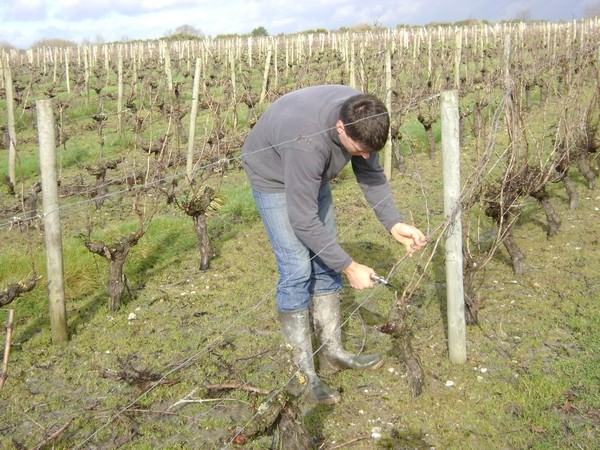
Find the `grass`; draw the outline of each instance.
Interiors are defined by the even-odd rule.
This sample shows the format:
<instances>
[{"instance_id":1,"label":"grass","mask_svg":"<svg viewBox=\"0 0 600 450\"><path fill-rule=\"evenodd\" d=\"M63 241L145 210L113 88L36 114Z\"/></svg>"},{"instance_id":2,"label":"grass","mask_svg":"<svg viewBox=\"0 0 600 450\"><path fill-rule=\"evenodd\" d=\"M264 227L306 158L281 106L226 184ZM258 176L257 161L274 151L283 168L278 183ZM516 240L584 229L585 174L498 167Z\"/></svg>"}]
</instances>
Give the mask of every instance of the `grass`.
<instances>
[{"instance_id":1,"label":"grass","mask_svg":"<svg viewBox=\"0 0 600 450\"><path fill-rule=\"evenodd\" d=\"M219 212L219 217L221 221L228 223L250 223L259 219L258 211L255 205L252 193L247 183L241 186L234 185L230 186L224 186L219 195L223 197L224 203L223 207Z\"/></svg>"},{"instance_id":2,"label":"grass","mask_svg":"<svg viewBox=\"0 0 600 450\"><path fill-rule=\"evenodd\" d=\"M108 310L107 260L89 253L82 244L92 223L92 239L112 242L139 226L126 195L110 197L98 212L92 203L62 198L64 264L69 332L69 344L51 346L46 280L10 305L16 314L7 381L1 393L0 448L34 447L62 426L67 427L50 446L57 449L98 447L147 448L220 448L228 443L237 428L246 425L265 397L238 389L208 390L210 384L226 383L280 390L290 376L275 314L274 289L277 278L275 263L243 172L228 169L219 193L224 207L210 214L208 225L214 252L210 270L200 272L196 238L191 219L175 207L162 204L139 243L132 249L124 268L133 296L126 294L120 312ZM586 190L583 178L573 175L582 198L578 210L569 210L562 186L552 185L550 198L564 223L557 237L546 239L543 214L534 202L527 202L514 236L526 255L526 275L516 278L503 248L480 275L478 292L485 300L478 325L467 328L467 364L455 365L448 362L443 245L427 267L421 254L403 262L391 280L403 288L417 272L425 277L411 300L412 343L425 371L426 383L422 396L411 398L403 365L388 335L380 331L395 305L395 294L383 286L369 291L343 290L344 342L351 351L381 352L386 364L374 372L342 371L327 378L328 383L343 390L340 406L316 406L300 401L308 432L324 448L339 446L357 449L438 448L449 449L526 448L539 449L572 448L594 449L600 445L600 383L598 371L600 348L599 285L597 193ZM403 127L407 173L393 175L392 189L402 214L430 233L443 219L440 154L430 160L422 124L407 117ZM384 275L402 257L403 251L392 242L365 203L349 167L333 182L340 243L353 257ZM118 136L111 116L101 146L91 116L98 108L94 93L86 107L83 94L68 113L72 134L59 160L64 181L84 174L82 166L122 155L142 161L130 135ZM0 260L0 288L19 281L34 268L44 277L46 265L41 232L31 230L29 235L2 228ZM37 179L37 154L31 120L25 117L18 122L25 142L20 148L21 173L27 186ZM269 448L273 437L271 431L244 446L251 449ZM479 223L485 236L494 235L494 225L486 219ZM260 90L263 69L256 69L252 82ZM139 201L150 210L154 199L148 195ZM528 119L543 127L533 112ZM473 141L466 141L466 152L472 151ZM1 159L0 171L6 171L6 159ZM433 129L439 145L439 126ZM172 407L184 398L192 401ZM381 439L371 437L376 429Z\"/></svg>"}]
</instances>

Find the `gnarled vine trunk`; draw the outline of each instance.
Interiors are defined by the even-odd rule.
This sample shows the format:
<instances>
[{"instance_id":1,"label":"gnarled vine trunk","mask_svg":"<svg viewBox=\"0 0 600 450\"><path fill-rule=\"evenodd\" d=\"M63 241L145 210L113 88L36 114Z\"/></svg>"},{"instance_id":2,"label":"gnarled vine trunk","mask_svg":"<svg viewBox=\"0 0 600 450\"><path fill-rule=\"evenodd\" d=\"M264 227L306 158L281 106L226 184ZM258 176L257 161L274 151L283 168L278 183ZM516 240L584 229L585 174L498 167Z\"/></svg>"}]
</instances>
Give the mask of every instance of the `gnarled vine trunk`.
<instances>
[{"instance_id":1,"label":"gnarled vine trunk","mask_svg":"<svg viewBox=\"0 0 600 450\"><path fill-rule=\"evenodd\" d=\"M410 307L409 306L408 298L399 299L396 293L396 304L391 313L389 321L381 327L381 331L391 335L394 346L393 347L397 349L400 361L404 363L406 367L412 397L420 396L423 391L425 380L425 375L418 356L413 349L411 339L412 333L408 321Z\"/></svg>"},{"instance_id":2,"label":"gnarled vine trunk","mask_svg":"<svg viewBox=\"0 0 600 450\"><path fill-rule=\"evenodd\" d=\"M88 240L84 243L88 250L101 256L109 260L109 278L108 282L109 300L109 306L112 311L116 311L120 308L121 298L126 285L126 280L123 271L124 264L131 248L136 245L145 232L143 227L140 223L140 227L136 232L124 237L114 244L107 245L102 242L93 243Z\"/></svg>"}]
</instances>

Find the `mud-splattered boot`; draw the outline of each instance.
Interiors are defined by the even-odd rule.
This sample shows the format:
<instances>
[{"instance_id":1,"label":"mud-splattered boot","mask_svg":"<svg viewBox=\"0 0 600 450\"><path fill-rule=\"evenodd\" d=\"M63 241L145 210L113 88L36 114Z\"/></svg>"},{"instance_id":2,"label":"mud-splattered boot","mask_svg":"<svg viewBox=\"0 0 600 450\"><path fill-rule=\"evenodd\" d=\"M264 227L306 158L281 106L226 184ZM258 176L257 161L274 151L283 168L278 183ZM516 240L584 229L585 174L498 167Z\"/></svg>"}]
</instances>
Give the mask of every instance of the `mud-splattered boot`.
<instances>
[{"instance_id":1,"label":"mud-splattered boot","mask_svg":"<svg viewBox=\"0 0 600 450\"><path fill-rule=\"evenodd\" d=\"M317 353L319 364L319 372L321 375L338 371L344 369L355 369L359 370L380 368L384 361L379 354L355 355L345 350L343 347L341 339L341 323L340 300L339 292L334 293L323 295L313 297L311 307L314 327L320 348Z\"/></svg>"},{"instance_id":2,"label":"mud-splattered boot","mask_svg":"<svg viewBox=\"0 0 600 450\"><path fill-rule=\"evenodd\" d=\"M311 338L312 330L308 309L289 312L280 312L278 316L283 336L285 340L294 350L294 362L309 380L309 399L319 404L333 404L338 403L341 399L340 393L330 387L317 376L315 369L313 359L313 351Z\"/></svg>"}]
</instances>

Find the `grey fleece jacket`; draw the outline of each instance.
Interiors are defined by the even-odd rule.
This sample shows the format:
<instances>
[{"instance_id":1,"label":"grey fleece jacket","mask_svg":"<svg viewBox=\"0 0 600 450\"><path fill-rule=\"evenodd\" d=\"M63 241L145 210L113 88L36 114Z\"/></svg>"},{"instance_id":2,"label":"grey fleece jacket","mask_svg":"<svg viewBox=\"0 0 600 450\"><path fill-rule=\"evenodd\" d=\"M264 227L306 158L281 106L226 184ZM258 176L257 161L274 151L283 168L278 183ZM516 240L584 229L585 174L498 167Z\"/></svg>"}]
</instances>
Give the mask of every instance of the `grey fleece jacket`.
<instances>
[{"instance_id":1,"label":"grey fleece jacket","mask_svg":"<svg viewBox=\"0 0 600 450\"><path fill-rule=\"evenodd\" d=\"M336 177L350 160L356 178L368 202L374 210L379 220L389 232L393 225L403 220L392 199L390 188L379 162L378 153L374 153L366 160L359 156L351 156L342 146L335 128L341 106L346 99L361 92L349 87L340 85L325 85L305 88L286 94L274 102L261 117L249 134L242 148L242 158L243 166L253 189L267 193L285 192L289 219L298 238L309 248L322 259L327 266L338 272L349 266L352 260L331 235L325 229L318 217L318 193L321 186Z\"/></svg>"}]
</instances>

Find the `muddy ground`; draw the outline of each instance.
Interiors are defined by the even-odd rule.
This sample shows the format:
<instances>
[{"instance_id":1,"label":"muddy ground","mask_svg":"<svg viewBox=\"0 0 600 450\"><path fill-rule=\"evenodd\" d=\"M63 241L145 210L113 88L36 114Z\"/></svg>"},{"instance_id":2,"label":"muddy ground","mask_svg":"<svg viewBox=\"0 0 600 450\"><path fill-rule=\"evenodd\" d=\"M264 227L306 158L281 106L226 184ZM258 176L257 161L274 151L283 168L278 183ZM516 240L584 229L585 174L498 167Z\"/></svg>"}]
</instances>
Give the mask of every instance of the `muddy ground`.
<instances>
[{"instance_id":1,"label":"muddy ground","mask_svg":"<svg viewBox=\"0 0 600 450\"><path fill-rule=\"evenodd\" d=\"M105 260L84 256L80 273L95 273L98 289L83 298L68 299L69 344L51 346L44 294L25 296L11 305L16 316L6 383L1 393L0 448L131 448L235 448L247 434L244 448L287 448L276 418L255 422L269 394L283 390L291 377L286 352L282 347L274 306L275 265L259 220L240 224L220 223L218 215L210 220L216 251L209 270L201 272L191 224L175 220L174 213L154 218L158 238L137 245L126 268L135 298L127 297L120 311L110 312L107 301ZM478 324L467 328L467 363L462 365L450 364L447 350L443 251L437 251L411 301L409 321L412 343L426 375L423 394L412 397L404 366L389 335L380 330L395 307L395 292L383 286L360 292L345 288L343 296L345 344L351 351L380 352L386 360L382 368L367 372L343 371L327 378L328 383L342 392L341 404L318 407L300 399L289 399L288 408L314 448L390 449L463 448L593 448L600 445L599 373L590 369L599 357L589 338L600 334L597 306L600 299L600 259L598 255L600 196L579 180L580 205L571 211L561 185L552 185L552 202L563 221L559 234L546 238L545 217L533 199L527 203L514 235L526 256L526 273L516 278L503 248L480 275L478 292L484 300ZM354 258L385 274L403 255L377 222L350 178L343 178L334 184L340 242ZM426 232L442 222L441 171L439 164L417 156L406 174L395 176L392 184L400 209ZM425 261L432 247L402 264L391 280L402 288ZM232 174L229 181L237 186L245 184L242 174ZM166 260L159 256L173 246L182 248ZM65 228L66 236L77 234L78 224Z\"/></svg>"}]
</instances>

